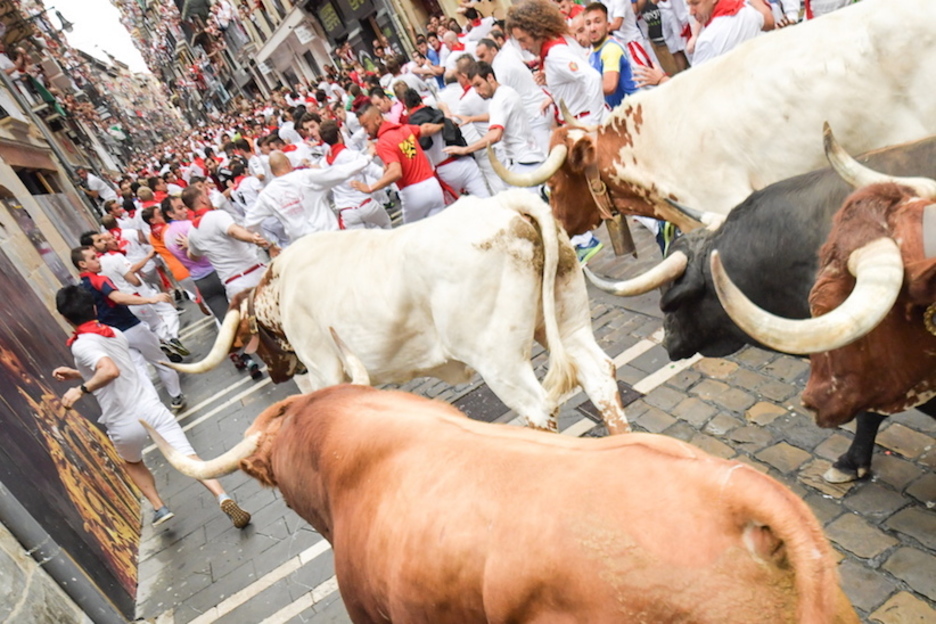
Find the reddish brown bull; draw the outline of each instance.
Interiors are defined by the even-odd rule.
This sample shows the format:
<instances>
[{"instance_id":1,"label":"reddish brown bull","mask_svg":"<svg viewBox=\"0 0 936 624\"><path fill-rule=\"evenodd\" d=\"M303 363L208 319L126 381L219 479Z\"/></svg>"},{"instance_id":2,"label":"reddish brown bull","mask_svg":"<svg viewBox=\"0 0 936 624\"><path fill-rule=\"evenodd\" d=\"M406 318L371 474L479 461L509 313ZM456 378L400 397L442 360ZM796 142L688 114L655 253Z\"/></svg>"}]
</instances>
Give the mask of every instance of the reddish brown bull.
<instances>
[{"instance_id":1,"label":"reddish brown bull","mask_svg":"<svg viewBox=\"0 0 936 624\"><path fill-rule=\"evenodd\" d=\"M664 436L637 434L600 439L569 438L520 428L472 421L449 405L401 392L343 385L288 399L264 411L247 431L243 443L207 465L168 452L169 461L188 474L222 474L240 468L266 485L279 487L287 504L332 543L341 596L353 621L446 624L604 622L786 623L821 624L859 621L839 586L835 560L812 511L784 485L744 464L715 458L688 444Z\"/></svg>"}]
</instances>

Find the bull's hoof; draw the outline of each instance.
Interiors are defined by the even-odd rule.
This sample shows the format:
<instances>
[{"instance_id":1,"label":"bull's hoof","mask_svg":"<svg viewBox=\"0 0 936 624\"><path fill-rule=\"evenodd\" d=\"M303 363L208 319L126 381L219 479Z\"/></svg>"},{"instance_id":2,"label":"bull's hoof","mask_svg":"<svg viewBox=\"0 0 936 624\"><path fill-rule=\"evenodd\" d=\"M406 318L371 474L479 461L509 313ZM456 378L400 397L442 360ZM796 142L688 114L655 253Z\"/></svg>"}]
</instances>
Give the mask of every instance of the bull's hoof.
<instances>
[{"instance_id":1,"label":"bull's hoof","mask_svg":"<svg viewBox=\"0 0 936 624\"><path fill-rule=\"evenodd\" d=\"M870 472L869 468L865 467L861 467L854 469L834 465L823 475L823 479L828 483L837 484L847 483L863 479L869 476Z\"/></svg>"}]
</instances>

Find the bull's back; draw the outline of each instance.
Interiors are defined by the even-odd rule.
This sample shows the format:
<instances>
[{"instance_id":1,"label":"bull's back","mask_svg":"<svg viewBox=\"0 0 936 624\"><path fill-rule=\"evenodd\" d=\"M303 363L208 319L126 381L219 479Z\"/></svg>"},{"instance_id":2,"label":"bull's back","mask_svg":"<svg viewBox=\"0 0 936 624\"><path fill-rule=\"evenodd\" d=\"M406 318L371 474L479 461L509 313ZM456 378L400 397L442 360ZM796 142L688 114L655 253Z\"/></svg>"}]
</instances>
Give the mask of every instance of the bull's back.
<instances>
[{"instance_id":1,"label":"bull's back","mask_svg":"<svg viewBox=\"0 0 936 624\"><path fill-rule=\"evenodd\" d=\"M743 465L713 458L690 446L655 436L627 435L628 441L566 440L547 434L475 423L459 417L439 417L431 402L407 401L408 409L394 415L357 413L363 420L341 427L342 437L377 454L361 464L368 466L351 487L346 486L333 495L336 556L346 558L356 574L394 579L391 593L437 601L480 601L505 620L530 621L518 614L540 614L547 604L561 612L589 614L588 621L640 620L673 622L690 613L700 622L790 622L796 606L795 574L782 566L763 566L744 544L743 532L750 522L764 523L766 519L747 515L760 491L735 491L738 471L749 471L774 487L783 487ZM354 568L353 560L374 562L372 570ZM376 449L360 442L373 436L381 439Z\"/></svg>"}]
</instances>

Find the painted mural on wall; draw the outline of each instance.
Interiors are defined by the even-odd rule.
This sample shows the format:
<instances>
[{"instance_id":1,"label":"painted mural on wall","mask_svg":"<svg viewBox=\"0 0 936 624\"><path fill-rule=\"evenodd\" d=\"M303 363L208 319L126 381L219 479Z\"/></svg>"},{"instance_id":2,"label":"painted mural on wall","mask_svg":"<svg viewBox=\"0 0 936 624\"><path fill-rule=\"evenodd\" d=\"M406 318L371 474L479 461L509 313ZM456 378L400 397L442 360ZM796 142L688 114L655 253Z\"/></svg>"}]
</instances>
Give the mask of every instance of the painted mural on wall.
<instances>
[{"instance_id":1,"label":"painted mural on wall","mask_svg":"<svg viewBox=\"0 0 936 624\"><path fill-rule=\"evenodd\" d=\"M140 530L140 508L137 494L130 489L111 444L95 423L100 411L90 396L72 410L64 410L58 399L69 385L52 380L51 371L59 365L74 366L60 327L4 253L0 252L0 379L0 480L58 543L130 620L133 616L137 579L136 561Z\"/></svg>"}]
</instances>

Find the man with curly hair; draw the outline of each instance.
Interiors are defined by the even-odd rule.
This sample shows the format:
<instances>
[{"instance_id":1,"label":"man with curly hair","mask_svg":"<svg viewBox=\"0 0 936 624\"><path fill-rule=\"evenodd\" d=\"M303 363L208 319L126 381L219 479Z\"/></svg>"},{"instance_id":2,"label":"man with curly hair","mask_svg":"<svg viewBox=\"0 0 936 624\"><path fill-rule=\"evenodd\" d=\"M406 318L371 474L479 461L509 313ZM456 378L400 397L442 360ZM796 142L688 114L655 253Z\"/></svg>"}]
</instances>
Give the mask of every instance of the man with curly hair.
<instances>
[{"instance_id":1,"label":"man with curly hair","mask_svg":"<svg viewBox=\"0 0 936 624\"><path fill-rule=\"evenodd\" d=\"M535 76L537 83L546 87L554 103L564 102L573 116L582 124L597 124L604 120L608 110L605 105L600 75L575 48L565 18L556 5L548 0L525 0L509 8L507 20L507 29L520 46L532 54L540 57L540 69Z\"/></svg>"}]
</instances>

